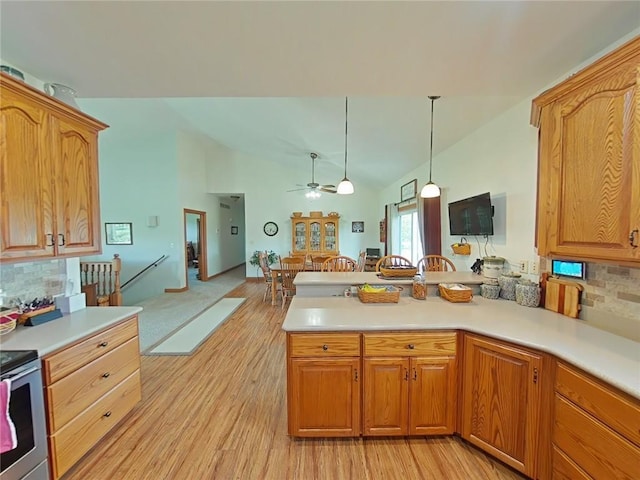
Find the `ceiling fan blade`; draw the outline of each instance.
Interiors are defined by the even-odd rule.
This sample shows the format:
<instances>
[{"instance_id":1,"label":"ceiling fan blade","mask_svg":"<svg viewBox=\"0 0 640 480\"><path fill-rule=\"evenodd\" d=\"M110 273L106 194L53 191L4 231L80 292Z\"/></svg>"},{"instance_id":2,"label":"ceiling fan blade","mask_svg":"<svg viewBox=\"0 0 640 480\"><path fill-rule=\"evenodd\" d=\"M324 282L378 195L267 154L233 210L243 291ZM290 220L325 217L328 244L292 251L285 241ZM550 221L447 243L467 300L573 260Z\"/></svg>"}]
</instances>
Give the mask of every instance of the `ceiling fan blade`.
<instances>
[{"instance_id":1,"label":"ceiling fan blade","mask_svg":"<svg viewBox=\"0 0 640 480\"><path fill-rule=\"evenodd\" d=\"M304 188L299 188L295 189L287 190L287 192L293 192L297 191L308 190L308 188L306 187L302 187Z\"/></svg>"},{"instance_id":2,"label":"ceiling fan blade","mask_svg":"<svg viewBox=\"0 0 640 480\"><path fill-rule=\"evenodd\" d=\"M323 185L320 185L320 187L325 188L332 189L336 189L336 186L332 184L327 184Z\"/></svg>"},{"instance_id":3,"label":"ceiling fan blade","mask_svg":"<svg viewBox=\"0 0 640 480\"><path fill-rule=\"evenodd\" d=\"M321 186L317 188L319 189L317 190L328 193L337 193L337 190L334 188L325 188L329 186Z\"/></svg>"}]
</instances>

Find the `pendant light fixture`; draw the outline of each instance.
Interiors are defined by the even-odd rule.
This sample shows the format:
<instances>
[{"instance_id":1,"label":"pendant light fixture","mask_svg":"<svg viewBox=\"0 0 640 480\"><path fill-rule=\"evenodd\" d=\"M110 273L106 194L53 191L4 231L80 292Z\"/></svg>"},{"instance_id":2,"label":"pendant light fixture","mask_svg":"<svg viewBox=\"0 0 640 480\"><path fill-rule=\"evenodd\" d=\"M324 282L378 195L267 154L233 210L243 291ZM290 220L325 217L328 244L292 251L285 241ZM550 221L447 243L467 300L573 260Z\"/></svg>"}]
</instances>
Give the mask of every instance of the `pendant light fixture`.
<instances>
[{"instance_id":1,"label":"pendant light fixture","mask_svg":"<svg viewBox=\"0 0 640 480\"><path fill-rule=\"evenodd\" d=\"M427 97L431 100L431 123L430 146L429 169L429 180L423 187L420 194L421 198L434 198L440 196L440 188L436 184L432 182L432 165L433 143L433 123L434 101L440 98L440 96L431 96Z\"/></svg>"},{"instance_id":2,"label":"pendant light fixture","mask_svg":"<svg viewBox=\"0 0 640 480\"><path fill-rule=\"evenodd\" d=\"M339 184L337 188L337 193L343 195L348 195L354 193L354 187L350 180L347 177L347 145L348 123L348 97L345 97L345 172L343 180Z\"/></svg>"}]
</instances>

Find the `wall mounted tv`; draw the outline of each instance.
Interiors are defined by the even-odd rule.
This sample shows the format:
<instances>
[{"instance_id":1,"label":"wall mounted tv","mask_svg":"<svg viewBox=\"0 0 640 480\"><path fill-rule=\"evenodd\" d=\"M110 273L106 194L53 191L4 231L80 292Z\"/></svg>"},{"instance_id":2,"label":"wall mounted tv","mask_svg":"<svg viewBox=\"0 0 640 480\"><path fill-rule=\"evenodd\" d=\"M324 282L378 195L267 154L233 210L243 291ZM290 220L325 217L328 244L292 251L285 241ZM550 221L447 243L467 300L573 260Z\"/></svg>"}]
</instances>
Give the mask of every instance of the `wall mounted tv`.
<instances>
[{"instance_id":1,"label":"wall mounted tv","mask_svg":"<svg viewBox=\"0 0 640 480\"><path fill-rule=\"evenodd\" d=\"M457 201L448 204L450 231L450 235L493 235L493 210L489 193L485 193Z\"/></svg>"}]
</instances>

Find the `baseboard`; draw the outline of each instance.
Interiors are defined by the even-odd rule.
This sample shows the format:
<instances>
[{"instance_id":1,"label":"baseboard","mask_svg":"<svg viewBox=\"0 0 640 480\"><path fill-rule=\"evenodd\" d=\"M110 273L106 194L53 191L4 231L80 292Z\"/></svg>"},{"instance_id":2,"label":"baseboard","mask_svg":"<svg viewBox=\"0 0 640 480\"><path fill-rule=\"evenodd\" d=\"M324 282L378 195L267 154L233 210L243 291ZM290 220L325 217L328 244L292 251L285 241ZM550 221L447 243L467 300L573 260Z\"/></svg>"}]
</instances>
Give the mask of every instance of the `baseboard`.
<instances>
[{"instance_id":1,"label":"baseboard","mask_svg":"<svg viewBox=\"0 0 640 480\"><path fill-rule=\"evenodd\" d=\"M166 293L180 293L184 292L188 290L188 287L184 286L186 287L176 288L165 288L164 291Z\"/></svg>"},{"instance_id":2,"label":"baseboard","mask_svg":"<svg viewBox=\"0 0 640 480\"><path fill-rule=\"evenodd\" d=\"M208 278L204 281L208 281L226 273L239 267L242 265L246 265L246 262L241 262L243 263L238 264L223 271L207 277Z\"/></svg>"}]
</instances>

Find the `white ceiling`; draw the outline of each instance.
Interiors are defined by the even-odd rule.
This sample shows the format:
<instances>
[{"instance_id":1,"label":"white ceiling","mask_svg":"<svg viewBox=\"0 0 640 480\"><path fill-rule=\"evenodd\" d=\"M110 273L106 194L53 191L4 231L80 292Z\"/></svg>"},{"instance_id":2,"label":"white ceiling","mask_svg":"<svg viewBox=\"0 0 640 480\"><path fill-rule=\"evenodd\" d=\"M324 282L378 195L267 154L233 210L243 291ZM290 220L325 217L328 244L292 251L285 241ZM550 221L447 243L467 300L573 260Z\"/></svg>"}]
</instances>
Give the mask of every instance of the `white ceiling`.
<instances>
[{"instance_id":1,"label":"white ceiling","mask_svg":"<svg viewBox=\"0 0 640 480\"><path fill-rule=\"evenodd\" d=\"M42 80L66 84L77 90L82 108L109 124L111 139L180 129L200 132L231 148L277 161L288 167L302 165L310 171L309 151L317 151L316 181L335 184L341 179L344 160L344 96L349 95L349 178L375 187L385 186L429 160L430 94L443 96L435 104L434 129L434 154L450 146L504 110L533 95L615 41L640 27L640 1L513 1L509 2L291 1L191 1L4 1L0 2L0 58Z\"/></svg>"}]
</instances>

